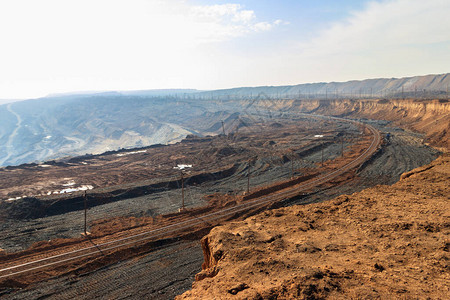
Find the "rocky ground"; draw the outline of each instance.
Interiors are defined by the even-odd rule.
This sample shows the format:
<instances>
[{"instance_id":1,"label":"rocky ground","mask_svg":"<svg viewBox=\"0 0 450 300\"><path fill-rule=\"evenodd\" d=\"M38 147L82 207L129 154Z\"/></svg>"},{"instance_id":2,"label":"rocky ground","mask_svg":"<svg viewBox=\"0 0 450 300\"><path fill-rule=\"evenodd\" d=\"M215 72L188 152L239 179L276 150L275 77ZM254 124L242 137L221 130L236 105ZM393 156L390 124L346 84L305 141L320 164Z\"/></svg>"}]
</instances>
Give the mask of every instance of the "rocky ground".
<instances>
[{"instance_id":1,"label":"rocky ground","mask_svg":"<svg viewBox=\"0 0 450 300\"><path fill-rule=\"evenodd\" d=\"M192 289L176 299L317 299L321 298L364 299L386 298L421 299L447 299L450 292L449 252L450 248L450 155L446 154L428 165L403 174L401 180L392 186L380 185L355 194L341 196L324 203L277 209L251 217L242 222L234 222L214 229L201 240L205 258L202 272L198 273Z\"/></svg>"}]
</instances>

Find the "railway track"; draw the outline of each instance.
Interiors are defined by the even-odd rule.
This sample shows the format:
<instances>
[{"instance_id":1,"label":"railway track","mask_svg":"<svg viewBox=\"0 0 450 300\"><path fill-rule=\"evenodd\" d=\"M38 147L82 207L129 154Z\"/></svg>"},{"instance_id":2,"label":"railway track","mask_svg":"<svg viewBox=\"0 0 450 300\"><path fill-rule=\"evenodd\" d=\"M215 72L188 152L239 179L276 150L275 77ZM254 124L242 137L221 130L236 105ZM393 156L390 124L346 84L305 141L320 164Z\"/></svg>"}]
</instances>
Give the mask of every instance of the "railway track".
<instances>
[{"instance_id":1,"label":"railway track","mask_svg":"<svg viewBox=\"0 0 450 300\"><path fill-rule=\"evenodd\" d=\"M193 229L197 226L206 223L213 223L236 214L251 210L295 196L302 192L321 185L359 166L363 163L375 153L381 141L380 133L373 127L366 124L366 128L372 133L372 138L370 146L357 157L340 168L309 180L290 188L287 188L276 193L267 195L229 207L216 211L193 217L182 219L175 223L166 226L105 242L45 257L33 255L34 259L27 257L30 261L24 263L14 264L14 262L10 262L4 265L0 270L0 281L16 276L39 271L85 259L92 258L119 250L138 246L147 242L173 235L186 230ZM359 124L358 122L339 118L327 117L328 118L342 120Z\"/></svg>"}]
</instances>

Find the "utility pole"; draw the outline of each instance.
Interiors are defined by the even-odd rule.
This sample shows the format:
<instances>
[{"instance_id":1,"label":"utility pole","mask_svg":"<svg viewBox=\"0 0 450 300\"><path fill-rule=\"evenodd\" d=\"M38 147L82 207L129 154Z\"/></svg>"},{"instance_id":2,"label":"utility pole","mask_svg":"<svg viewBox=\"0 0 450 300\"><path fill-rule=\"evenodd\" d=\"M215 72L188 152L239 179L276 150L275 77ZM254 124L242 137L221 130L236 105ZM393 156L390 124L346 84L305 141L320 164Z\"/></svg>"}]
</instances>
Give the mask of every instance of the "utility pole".
<instances>
[{"instance_id":1,"label":"utility pole","mask_svg":"<svg viewBox=\"0 0 450 300\"><path fill-rule=\"evenodd\" d=\"M87 193L85 190L83 195L84 201L84 231L83 235L86 236L88 236L90 234L87 230Z\"/></svg>"},{"instance_id":2,"label":"utility pole","mask_svg":"<svg viewBox=\"0 0 450 300\"><path fill-rule=\"evenodd\" d=\"M222 119L221 124L222 122L223 135L225 136L224 122Z\"/></svg>"},{"instance_id":3,"label":"utility pole","mask_svg":"<svg viewBox=\"0 0 450 300\"><path fill-rule=\"evenodd\" d=\"M291 154L291 179L295 178L294 177L294 171L293 158L293 154Z\"/></svg>"},{"instance_id":4,"label":"utility pole","mask_svg":"<svg viewBox=\"0 0 450 300\"><path fill-rule=\"evenodd\" d=\"M250 184L250 159L248 162L247 180L247 194L249 194Z\"/></svg>"},{"instance_id":5,"label":"utility pole","mask_svg":"<svg viewBox=\"0 0 450 300\"><path fill-rule=\"evenodd\" d=\"M324 153L323 140L321 143L321 164L323 168L324 162Z\"/></svg>"},{"instance_id":6,"label":"utility pole","mask_svg":"<svg viewBox=\"0 0 450 300\"><path fill-rule=\"evenodd\" d=\"M185 202L184 187L184 179L183 172L181 169L181 178L182 194L182 204L181 211L184 211L185 209Z\"/></svg>"},{"instance_id":7,"label":"utility pole","mask_svg":"<svg viewBox=\"0 0 450 300\"><path fill-rule=\"evenodd\" d=\"M182 195L182 200L181 207L179 210L180 212L185 210L185 200L184 181L184 171L182 171L186 168L192 168L192 165L183 164L179 164L173 169L177 169L180 170L181 184ZM189 171L188 172L189 174Z\"/></svg>"}]
</instances>

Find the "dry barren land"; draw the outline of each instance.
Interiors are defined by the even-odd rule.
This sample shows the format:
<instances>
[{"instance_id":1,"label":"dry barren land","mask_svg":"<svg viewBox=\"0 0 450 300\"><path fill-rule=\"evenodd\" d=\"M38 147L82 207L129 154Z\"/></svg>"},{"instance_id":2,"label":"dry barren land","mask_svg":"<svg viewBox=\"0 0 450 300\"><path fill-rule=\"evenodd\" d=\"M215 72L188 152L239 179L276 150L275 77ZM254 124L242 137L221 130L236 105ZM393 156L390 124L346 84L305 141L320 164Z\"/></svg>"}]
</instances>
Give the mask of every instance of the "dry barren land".
<instances>
[{"instance_id":1,"label":"dry barren land","mask_svg":"<svg viewBox=\"0 0 450 300\"><path fill-rule=\"evenodd\" d=\"M450 155L445 155L428 165L403 174L400 181L392 186L378 186L350 195L344 195L324 203L278 209L265 212L242 221L215 228L202 241L204 256L203 271L197 274L193 288L177 299L320 299L326 297L348 299L395 299L447 299L450 292L450 200Z\"/></svg>"},{"instance_id":2,"label":"dry barren land","mask_svg":"<svg viewBox=\"0 0 450 300\"><path fill-rule=\"evenodd\" d=\"M109 253L98 251L97 256L56 267L0 280L0 297L7 299L139 298L152 299L170 299L185 292L180 298L227 299L414 298L445 299L449 291L449 155L445 154L429 165L439 154L430 144L445 152L449 150L450 108L448 101L390 100L326 101L265 100L254 104L263 122L259 124L250 118L239 117L229 122L227 135L199 138L192 136L175 145L143 148L0 169L0 189L0 218L1 229L0 242L0 263L8 267L44 254L83 247L87 244L93 247L105 241L179 222L188 216L195 217L201 226L179 233L162 236L148 243ZM291 206L275 210L270 205L214 222L201 219L202 214L245 202L252 194L259 196L274 193L268 185L279 185L306 176L314 177L337 168L365 149L373 138L366 127L347 122L339 123L316 115L328 115L356 119L379 130L385 138L377 152L362 165L330 181L277 202L277 206ZM82 238L84 205L81 191L66 194L59 191L86 185L94 186L87 198L88 228L92 234L89 239ZM182 181L179 171L173 168L178 164L194 164L184 178L187 211L179 212ZM250 173L252 193L244 195ZM200 241L217 223L224 225L214 229Z\"/></svg>"}]
</instances>

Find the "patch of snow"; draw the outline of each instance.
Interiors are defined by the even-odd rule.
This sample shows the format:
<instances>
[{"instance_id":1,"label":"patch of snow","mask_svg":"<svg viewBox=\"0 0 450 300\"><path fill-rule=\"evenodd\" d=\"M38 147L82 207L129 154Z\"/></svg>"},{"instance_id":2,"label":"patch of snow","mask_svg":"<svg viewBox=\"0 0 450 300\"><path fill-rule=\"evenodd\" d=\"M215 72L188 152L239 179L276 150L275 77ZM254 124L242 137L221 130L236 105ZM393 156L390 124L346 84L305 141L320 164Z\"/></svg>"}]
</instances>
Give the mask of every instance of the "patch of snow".
<instances>
[{"instance_id":1,"label":"patch of snow","mask_svg":"<svg viewBox=\"0 0 450 300\"><path fill-rule=\"evenodd\" d=\"M115 155L120 157L129 155L133 154L144 153L148 151L146 150L138 150L140 151L135 151L123 153L122 153L117 154Z\"/></svg>"},{"instance_id":2,"label":"patch of snow","mask_svg":"<svg viewBox=\"0 0 450 300\"><path fill-rule=\"evenodd\" d=\"M188 168L192 168L192 165L184 164L179 164L175 167L173 168L176 169L182 170Z\"/></svg>"},{"instance_id":3,"label":"patch of snow","mask_svg":"<svg viewBox=\"0 0 450 300\"><path fill-rule=\"evenodd\" d=\"M49 139L53 136L49 135L44 138L45 139Z\"/></svg>"},{"instance_id":4,"label":"patch of snow","mask_svg":"<svg viewBox=\"0 0 450 300\"><path fill-rule=\"evenodd\" d=\"M13 201L18 200L23 198L19 196L20 197L15 197L9 198L5 201Z\"/></svg>"},{"instance_id":5,"label":"patch of snow","mask_svg":"<svg viewBox=\"0 0 450 300\"><path fill-rule=\"evenodd\" d=\"M93 189L93 186L89 185L84 185L79 187L73 188L67 188L62 190L58 192L59 191L54 192L54 194L61 194L74 192L79 191L84 191Z\"/></svg>"},{"instance_id":6,"label":"patch of snow","mask_svg":"<svg viewBox=\"0 0 450 300\"><path fill-rule=\"evenodd\" d=\"M315 138L321 138L325 136L322 135L314 135Z\"/></svg>"},{"instance_id":7,"label":"patch of snow","mask_svg":"<svg viewBox=\"0 0 450 300\"><path fill-rule=\"evenodd\" d=\"M13 201L21 199L23 197L11 197L13 198L9 198L5 201Z\"/></svg>"},{"instance_id":8,"label":"patch of snow","mask_svg":"<svg viewBox=\"0 0 450 300\"><path fill-rule=\"evenodd\" d=\"M51 167L51 165L42 164L38 166L45 168Z\"/></svg>"}]
</instances>

